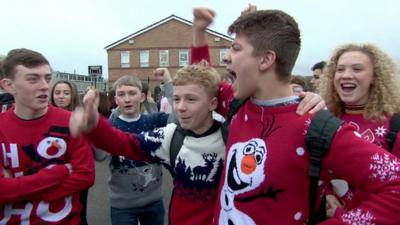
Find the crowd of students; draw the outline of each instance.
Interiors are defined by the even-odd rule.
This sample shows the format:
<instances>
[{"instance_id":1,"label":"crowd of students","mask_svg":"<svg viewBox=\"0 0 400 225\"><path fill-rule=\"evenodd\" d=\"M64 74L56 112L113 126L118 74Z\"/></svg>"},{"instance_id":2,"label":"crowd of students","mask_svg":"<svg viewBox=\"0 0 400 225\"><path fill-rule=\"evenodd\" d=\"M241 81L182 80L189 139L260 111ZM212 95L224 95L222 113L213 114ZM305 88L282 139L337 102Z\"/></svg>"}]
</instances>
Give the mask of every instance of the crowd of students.
<instances>
[{"instance_id":1,"label":"crowd of students","mask_svg":"<svg viewBox=\"0 0 400 225\"><path fill-rule=\"evenodd\" d=\"M94 89L87 92L81 105L74 85L62 80L50 88L51 70L48 60L40 53L26 49L11 50L2 63L1 85L15 100L14 106L0 114L0 168L0 224L85 224L85 192L94 182L94 166L93 151L110 153L110 191L112 224L163 224L164 211L161 190L161 165L166 167L174 179L172 199L169 208L169 224L224 224L400 224L400 145L396 139L398 132L393 127L400 127L398 116L400 109L400 84L397 66L391 58L376 46L371 44L347 44L338 47L327 61L318 63L312 67L314 74L312 84L321 96L308 92L300 80L295 87L292 71L301 47L300 30L294 18L281 10L257 10L255 6L251 5L227 28L235 37L230 49L224 57L229 79L223 79L210 64L210 57L206 36L207 27L213 22L216 12L207 8L194 8L193 13L193 39L190 59L192 64L181 68L172 77L164 67L155 71L155 77L164 83L164 90L173 108L172 114L153 112L143 104L146 98L141 81L135 76L123 76L113 84L117 108L109 117L99 113L99 95ZM316 162L306 145L306 137L315 116L324 111L325 105L330 112L342 120L329 143L329 153L319 162L317 197L310 200L310 164ZM227 119L224 123L213 115L215 111ZM331 126L332 121L326 121L326 126Z\"/></svg>"}]
</instances>

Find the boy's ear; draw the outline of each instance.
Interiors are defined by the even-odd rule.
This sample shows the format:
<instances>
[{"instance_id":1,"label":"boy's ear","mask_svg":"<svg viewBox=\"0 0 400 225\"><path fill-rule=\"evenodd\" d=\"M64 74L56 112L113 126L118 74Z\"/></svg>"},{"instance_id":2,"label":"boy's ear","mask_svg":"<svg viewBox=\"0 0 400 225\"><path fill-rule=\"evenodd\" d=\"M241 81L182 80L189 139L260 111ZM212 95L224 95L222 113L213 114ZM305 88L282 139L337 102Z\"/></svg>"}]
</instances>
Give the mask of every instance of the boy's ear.
<instances>
[{"instance_id":1,"label":"boy's ear","mask_svg":"<svg viewBox=\"0 0 400 225\"><path fill-rule=\"evenodd\" d=\"M260 59L259 68L262 71L264 71L270 68L276 61L276 53L274 51L268 50L265 54L264 53Z\"/></svg>"},{"instance_id":2,"label":"boy's ear","mask_svg":"<svg viewBox=\"0 0 400 225\"><path fill-rule=\"evenodd\" d=\"M145 100L145 94L143 93L141 93L141 96L140 103L143 103Z\"/></svg>"},{"instance_id":3,"label":"boy's ear","mask_svg":"<svg viewBox=\"0 0 400 225\"><path fill-rule=\"evenodd\" d=\"M15 94L14 87L12 80L8 78L5 78L0 80L0 83L3 89L7 92L13 95Z\"/></svg>"},{"instance_id":4,"label":"boy's ear","mask_svg":"<svg viewBox=\"0 0 400 225\"><path fill-rule=\"evenodd\" d=\"M218 103L218 99L215 97L213 97L210 102L210 111L214 111L217 107Z\"/></svg>"}]
</instances>

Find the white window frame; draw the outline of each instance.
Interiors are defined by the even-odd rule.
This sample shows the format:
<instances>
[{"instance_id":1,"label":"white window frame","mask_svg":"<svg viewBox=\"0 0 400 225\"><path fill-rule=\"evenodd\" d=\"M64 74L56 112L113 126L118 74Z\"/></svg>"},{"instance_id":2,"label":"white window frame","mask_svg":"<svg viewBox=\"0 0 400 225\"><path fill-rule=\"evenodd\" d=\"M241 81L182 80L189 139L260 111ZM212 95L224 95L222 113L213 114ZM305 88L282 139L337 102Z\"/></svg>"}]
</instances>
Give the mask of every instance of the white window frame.
<instances>
[{"instance_id":1,"label":"white window frame","mask_svg":"<svg viewBox=\"0 0 400 225\"><path fill-rule=\"evenodd\" d=\"M150 63L149 59L150 53L149 55L149 50L141 50L140 53L140 67L149 67L149 61Z\"/></svg>"},{"instance_id":2,"label":"white window frame","mask_svg":"<svg viewBox=\"0 0 400 225\"><path fill-rule=\"evenodd\" d=\"M229 51L229 48L220 48L219 51L219 65L227 65L223 62L223 58L225 54Z\"/></svg>"},{"instance_id":3,"label":"white window frame","mask_svg":"<svg viewBox=\"0 0 400 225\"><path fill-rule=\"evenodd\" d=\"M121 67L124 68L129 68L130 66L130 51L121 51L120 55L121 59Z\"/></svg>"},{"instance_id":4,"label":"white window frame","mask_svg":"<svg viewBox=\"0 0 400 225\"><path fill-rule=\"evenodd\" d=\"M189 49L181 49L180 48L178 57L179 65L180 66L185 66L189 65ZM183 58L187 58L185 60L181 59Z\"/></svg>"},{"instance_id":5,"label":"white window frame","mask_svg":"<svg viewBox=\"0 0 400 225\"><path fill-rule=\"evenodd\" d=\"M169 66L169 50L160 50L159 53L159 64L161 67L165 67Z\"/></svg>"}]
</instances>

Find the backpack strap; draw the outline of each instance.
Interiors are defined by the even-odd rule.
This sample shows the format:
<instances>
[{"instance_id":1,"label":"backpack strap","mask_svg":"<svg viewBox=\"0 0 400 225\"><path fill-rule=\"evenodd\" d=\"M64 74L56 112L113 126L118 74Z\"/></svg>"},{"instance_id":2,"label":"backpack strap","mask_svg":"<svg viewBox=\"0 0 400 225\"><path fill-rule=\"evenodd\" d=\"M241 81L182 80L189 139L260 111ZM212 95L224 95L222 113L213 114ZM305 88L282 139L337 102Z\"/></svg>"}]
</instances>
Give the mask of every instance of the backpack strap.
<instances>
[{"instance_id":1,"label":"backpack strap","mask_svg":"<svg viewBox=\"0 0 400 225\"><path fill-rule=\"evenodd\" d=\"M397 134L400 130L400 116L399 114L395 114L391 117L390 122L390 129L386 136L386 140L389 148L389 152L391 152L393 150L394 142L395 144Z\"/></svg>"},{"instance_id":2,"label":"backpack strap","mask_svg":"<svg viewBox=\"0 0 400 225\"><path fill-rule=\"evenodd\" d=\"M310 181L309 204L309 224L315 224L318 222L317 219L321 219L321 216L315 213L316 207L316 203L318 188L318 184L321 166L321 162L324 157L328 152L333 138L342 122L327 110L321 110L312 118L311 123L308 129L306 137L306 146L310 153L310 164L309 171ZM323 213L326 214L326 211Z\"/></svg>"},{"instance_id":3,"label":"backpack strap","mask_svg":"<svg viewBox=\"0 0 400 225\"><path fill-rule=\"evenodd\" d=\"M241 100L237 99L233 99L231 103L230 104L228 114L226 119L223 124L222 122L221 129L222 137L225 145L226 145L228 136L228 132L231 121L233 117L243 105L247 102L248 98Z\"/></svg>"},{"instance_id":4,"label":"backpack strap","mask_svg":"<svg viewBox=\"0 0 400 225\"><path fill-rule=\"evenodd\" d=\"M170 164L172 173L174 171L176 158L183 144L184 138L185 140L186 135L183 129L183 128L179 125L178 124L173 134L170 145Z\"/></svg>"}]
</instances>

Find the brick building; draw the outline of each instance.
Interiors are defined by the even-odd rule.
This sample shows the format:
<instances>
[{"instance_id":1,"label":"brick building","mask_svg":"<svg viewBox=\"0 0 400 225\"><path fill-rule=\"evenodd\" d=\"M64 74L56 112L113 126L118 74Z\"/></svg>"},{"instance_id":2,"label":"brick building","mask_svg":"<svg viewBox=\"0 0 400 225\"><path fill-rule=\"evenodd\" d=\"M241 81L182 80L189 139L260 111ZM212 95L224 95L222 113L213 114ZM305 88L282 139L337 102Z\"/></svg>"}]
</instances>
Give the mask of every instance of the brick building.
<instances>
[{"instance_id":1,"label":"brick building","mask_svg":"<svg viewBox=\"0 0 400 225\"><path fill-rule=\"evenodd\" d=\"M153 79L152 71L159 67L167 67L170 71L172 75L180 68L188 64L190 55L190 48L192 40L192 23L189 21L174 15L172 15L164 19L115 42L105 47L108 55L108 70L110 86L117 79L122 76L131 74L139 76L142 81L150 81L150 86L153 87L158 84ZM229 48L233 39L223 34L207 29L207 41L209 45L212 64L220 73L224 73L224 66L222 62L222 56Z\"/></svg>"}]
</instances>

